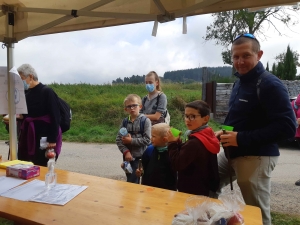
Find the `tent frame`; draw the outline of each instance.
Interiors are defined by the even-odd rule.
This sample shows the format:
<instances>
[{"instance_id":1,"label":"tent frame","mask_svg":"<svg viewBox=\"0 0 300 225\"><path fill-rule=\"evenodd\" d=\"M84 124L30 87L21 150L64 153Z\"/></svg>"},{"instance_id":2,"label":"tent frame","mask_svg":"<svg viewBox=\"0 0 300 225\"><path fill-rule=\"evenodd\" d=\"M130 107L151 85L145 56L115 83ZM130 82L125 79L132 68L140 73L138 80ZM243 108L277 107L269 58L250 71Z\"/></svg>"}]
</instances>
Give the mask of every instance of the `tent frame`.
<instances>
[{"instance_id":1,"label":"tent frame","mask_svg":"<svg viewBox=\"0 0 300 225\"><path fill-rule=\"evenodd\" d=\"M0 37L0 41L7 47L7 67L8 87L9 125L9 130L10 136L9 140L10 146L10 160L13 160L17 158L17 143L16 108L14 103L15 83L15 75L8 72L13 68L14 60L13 61L14 56L13 52L15 43L30 36L47 34L68 31L61 28L55 29L48 31L47 30L65 22L80 16L91 17L96 17L131 20L128 22L123 22L123 24L134 23L141 22L154 21L154 26L157 30L157 23L169 22L183 16L184 34L186 31L186 17L188 16L211 13L222 11L252 7L253 6L266 8L272 6L276 6L284 4L297 4L292 0L261 0L253 5L252 1L235 1L232 5L224 0L204 0L191 6L185 7L173 12L169 12L160 0L151 0L155 5L160 13L161 14L149 14L106 12L97 12L91 11L103 6L115 1L116 0L100 0L92 4L78 10L74 9L67 10L61 9L22 7L6 4L1 5L0 17L6 16L6 34ZM15 34L14 30L14 26L17 12L30 13L43 13L65 15L60 18L36 28L35 29ZM82 27L77 27L72 30L82 30ZM121 25L121 23L116 24L107 25L105 26ZM91 29L88 25L85 29ZM185 0L181 2L184 4Z\"/></svg>"}]
</instances>

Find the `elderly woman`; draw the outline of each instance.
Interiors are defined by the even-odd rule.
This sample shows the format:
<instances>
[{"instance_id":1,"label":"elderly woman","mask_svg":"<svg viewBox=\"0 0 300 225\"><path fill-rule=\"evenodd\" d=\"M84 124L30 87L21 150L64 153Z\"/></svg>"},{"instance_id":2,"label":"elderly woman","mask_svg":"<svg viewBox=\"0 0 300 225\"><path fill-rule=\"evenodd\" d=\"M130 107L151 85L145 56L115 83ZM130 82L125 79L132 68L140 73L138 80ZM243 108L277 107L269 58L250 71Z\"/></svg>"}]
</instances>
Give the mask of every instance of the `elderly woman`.
<instances>
[{"instance_id":1,"label":"elderly woman","mask_svg":"<svg viewBox=\"0 0 300 225\"><path fill-rule=\"evenodd\" d=\"M23 64L17 69L23 81L25 90L28 90L25 96L28 110L28 114L23 115L23 121L21 127L21 131L19 139L18 154L18 159L22 160L31 161L36 165L47 166L48 159L45 156L46 149L40 149L40 141L42 137L47 137L47 149L54 149L58 158L61 148L62 141L61 130L59 125L60 121L60 110L58 96L51 88L39 82L37 74L34 68L28 64Z\"/></svg>"}]
</instances>

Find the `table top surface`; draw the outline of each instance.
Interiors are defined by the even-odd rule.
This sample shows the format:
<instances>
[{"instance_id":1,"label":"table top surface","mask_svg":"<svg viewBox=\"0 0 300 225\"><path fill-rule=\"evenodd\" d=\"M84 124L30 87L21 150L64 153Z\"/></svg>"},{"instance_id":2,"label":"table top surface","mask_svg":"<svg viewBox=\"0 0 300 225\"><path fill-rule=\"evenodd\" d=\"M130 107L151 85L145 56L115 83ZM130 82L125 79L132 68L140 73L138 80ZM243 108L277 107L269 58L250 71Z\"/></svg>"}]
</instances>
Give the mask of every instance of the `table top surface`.
<instances>
[{"instance_id":1,"label":"table top surface","mask_svg":"<svg viewBox=\"0 0 300 225\"><path fill-rule=\"evenodd\" d=\"M15 221L24 224L51 224L63 225L90 224L88 225L99 224L111 225L122 224L138 225L143 224L171 224L174 216L177 212L184 211L186 199L192 195L153 187L129 183L105 178L82 174L61 170L56 170L57 176L57 183L89 186L89 187L65 205L63 206L21 201L4 197L0 197L0 217ZM259 208L247 205L241 213L244 216L245 224L258 225L262 224L261 212ZM44 179L47 168L41 166L41 175L35 179L45 180ZM0 168L0 176L5 175L5 170Z\"/></svg>"}]
</instances>

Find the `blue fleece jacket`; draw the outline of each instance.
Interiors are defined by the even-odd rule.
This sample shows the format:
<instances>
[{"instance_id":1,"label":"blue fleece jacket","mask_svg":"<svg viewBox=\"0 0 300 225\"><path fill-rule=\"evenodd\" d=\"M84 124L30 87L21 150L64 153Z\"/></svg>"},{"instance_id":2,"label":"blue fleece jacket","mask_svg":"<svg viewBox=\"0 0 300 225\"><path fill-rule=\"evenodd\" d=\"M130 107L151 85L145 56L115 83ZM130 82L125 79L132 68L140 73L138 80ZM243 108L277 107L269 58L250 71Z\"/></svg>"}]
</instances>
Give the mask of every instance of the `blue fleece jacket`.
<instances>
[{"instance_id":1,"label":"blue fleece jacket","mask_svg":"<svg viewBox=\"0 0 300 225\"><path fill-rule=\"evenodd\" d=\"M269 73L269 75L263 77L259 86L260 90L259 97L258 94L256 85L259 77L265 70L261 62L257 62L259 63L250 71L246 74L242 75L238 73L234 74L239 78L233 87L229 103L229 112L224 122L225 125L234 126L234 131L238 131L237 139L238 147L229 147L230 157L235 158L241 156L280 156L277 141L294 137L296 129L295 116L291 106L287 90L280 80L275 76Z\"/></svg>"}]
</instances>

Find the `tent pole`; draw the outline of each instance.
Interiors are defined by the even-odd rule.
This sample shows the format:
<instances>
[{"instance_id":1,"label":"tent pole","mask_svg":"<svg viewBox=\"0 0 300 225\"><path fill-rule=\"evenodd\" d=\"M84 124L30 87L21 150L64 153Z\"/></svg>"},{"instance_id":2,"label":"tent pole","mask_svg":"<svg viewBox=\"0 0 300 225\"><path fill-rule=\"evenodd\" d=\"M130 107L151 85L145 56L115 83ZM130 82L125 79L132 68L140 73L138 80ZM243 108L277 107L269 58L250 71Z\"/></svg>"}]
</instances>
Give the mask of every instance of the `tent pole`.
<instances>
[{"instance_id":1,"label":"tent pole","mask_svg":"<svg viewBox=\"0 0 300 225\"><path fill-rule=\"evenodd\" d=\"M9 132L10 160L14 160L17 159L17 129L16 116L15 95L15 78L13 73L9 73L13 66L13 52L14 44L12 40L13 40L14 30L14 14L10 12L8 12L6 16L7 16L7 40L6 44L7 50L7 68L8 88L8 92L9 124Z\"/></svg>"}]
</instances>

